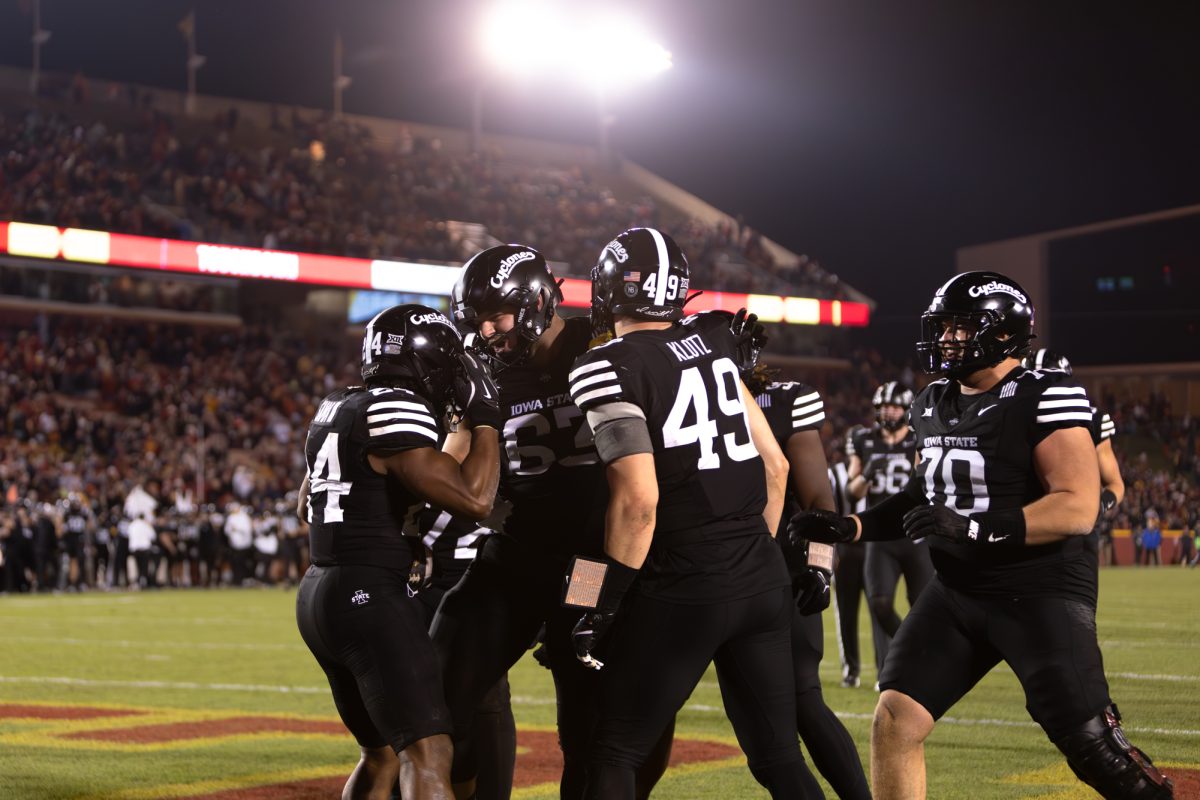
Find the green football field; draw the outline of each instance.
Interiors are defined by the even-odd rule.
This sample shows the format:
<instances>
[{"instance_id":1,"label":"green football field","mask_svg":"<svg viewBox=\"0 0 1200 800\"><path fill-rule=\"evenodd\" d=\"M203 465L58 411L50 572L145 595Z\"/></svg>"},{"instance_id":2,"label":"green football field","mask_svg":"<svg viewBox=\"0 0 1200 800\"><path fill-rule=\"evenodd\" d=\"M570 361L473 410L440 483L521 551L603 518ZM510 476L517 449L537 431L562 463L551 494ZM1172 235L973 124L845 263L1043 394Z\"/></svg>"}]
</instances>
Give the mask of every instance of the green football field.
<instances>
[{"instance_id":1,"label":"green football field","mask_svg":"<svg viewBox=\"0 0 1200 800\"><path fill-rule=\"evenodd\" d=\"M294 590L262 589L0 597L0 798L200 798L239 799L333 797L357 759L357 746L339 726L324 679L296 632L293 615ZM1163 568L1107 570L1101 576L1100 635L1112 688L1131 738L1161 764L1185 778L1188 787L1176 797L1199 796L1200 760L1200 571ZM1094 798L1074 780L1055 750L1025 714L1021 690L1007 667L994 671L940 723L927 747L930 798ZM711 670L678 717L676 750L681 764L666 774L656 798L765 798L738 755ZM556 798L553 693L549 674L527 657L510 674L520 735L516 798ZM832 611L825 614L827 659L821 668L827 702L842 717L866 761L874 673L868 669L858 690L840 689ZM872 662L865 615L860 625L865 662Z\"/></svg>"}]
</instances>

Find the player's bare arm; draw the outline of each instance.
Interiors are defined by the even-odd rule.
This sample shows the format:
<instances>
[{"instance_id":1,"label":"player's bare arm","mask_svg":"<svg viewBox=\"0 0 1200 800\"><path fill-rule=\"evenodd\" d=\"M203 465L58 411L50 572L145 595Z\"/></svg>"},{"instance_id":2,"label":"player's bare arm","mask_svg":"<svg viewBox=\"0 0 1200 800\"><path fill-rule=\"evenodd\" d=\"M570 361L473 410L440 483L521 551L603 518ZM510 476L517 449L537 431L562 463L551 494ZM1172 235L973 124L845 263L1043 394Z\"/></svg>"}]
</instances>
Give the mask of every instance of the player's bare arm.
<instances>
[{"instance_id":1,"label":"player's bare arm","mask_svg":"<svg viewBox=\"0 0 1200 800\"><path fill-rule=\"evenodd\" d=\"M863 474L863 463L860 457L856 454L850 456L847 468L847 475L848 479L846 489L849 495L855 500L859 500L865 497L868 491L869 486Z\"/></svg>"},{"instance_id":2,"label":"player's bare arm","mask_svg":"<svg viewBox=\"0 0 1200 800\"><path fill-rule=\"evenodd\" d=\"M305 474L297 494L297 498L295 512L301 522L307 523L307 513L310 485L310 480L308 474Z\"/></svg>"},{"instance_id":3,"label":"player's bare arm","mask_svg":"<svg viewBox=\"0 0 1200 800\"><path fill-rule=\"evenodd\" d=\"M1046 495L1024 508L1027 545L1043 544L1090 533L1095 523L1099 503L1100 479L1095 447L1086 428L1077 427L1057 430L1037 445L1033 450L1035 472L1045 487Z\"/></svg>"},{"instance_id":4,"label":"player's bare arm","mask_svg":"<svg viewBox=\"0 0 1200 800\"><path fill-rule=\"evenodd\" d=\"M474 519L482 519L492 512L499 476L499 458L498 433L494 428L482 426L472 429L470 452L460 465L452 456L433 448L421 448L409 450L383 457L373 454L368 456L371 467L381 474L391 474L414 493L437 507Z\"/></svg>"},{"instance_id":5,"label":"player's bare arm","mask_svg":"<svg viewBox=\"0 0 1200 800\"><path fill-rule=\"evenodd\" d=\"M1111 493L1110 501L1112 506L1120 504L1124 497L1125 491L1125 486L1115 454L1110 439L1105 439L1096 448L1102 495L1106 492Z\"/></svg>"},{"instance_id":6,"label":"player's bare arm","mask_svg":"<svg viewBox=\"0 0 1200 800\"><path fill-rule=\"evenodd\" d=\"M786 457L790 467L789 478L802 507L806 509L822 509L831 511L835 509L832 487L827 477L828 466L819 432L812 430L792 434L788 439L786 445Z\"/></svg>"},{"instance_id":7,"label":"player's bare arm","mask_svg":"<svg viewBox=\"0 0 1200 800\"><path fill-rule=\"evenodd\" d=\"M658 486L653 455L649 453L634 453L608 464L606 472L611 494L605 522L605 551L608 556L630 567L640 568L645 560L653 537L658 499Z\"/></svg>"}]
</instances>

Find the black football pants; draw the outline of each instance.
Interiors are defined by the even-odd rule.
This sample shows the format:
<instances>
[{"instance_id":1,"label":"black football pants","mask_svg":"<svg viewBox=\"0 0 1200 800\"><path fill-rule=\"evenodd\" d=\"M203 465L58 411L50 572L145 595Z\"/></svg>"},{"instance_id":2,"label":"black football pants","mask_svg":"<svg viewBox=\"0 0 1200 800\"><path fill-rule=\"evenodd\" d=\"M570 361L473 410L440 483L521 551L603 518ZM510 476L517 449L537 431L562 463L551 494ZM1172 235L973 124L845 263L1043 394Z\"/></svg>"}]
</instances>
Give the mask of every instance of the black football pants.
<instances>
[{"instance_id":1,"label":"black football pants","mask_svg":"<svg viewBox=\"0 0 1200 800\"><path fill-rule=\"evenodd\" d=\"M860 758L852 738L842 723L824 701L818 670L823 654L823 627L821 614L802 615L795 609L792 616L792 650L796 687L796 709L797 729L817 769L842 800L870 800L871 796Z\"/></svg>"},{"instance_id":2,"label":"black football pants","mask_svg":"<svg viewBox=\"0 0 1200 800\"><path fill-rule=\"evenodd\" d=\"M476 800L506 800L511 796L517 746L515 720L512 712L510 689L506 673L486 694L476 710L472 725L472 738L469 744L457 743L455 752L462 761L472 763L476 770ZM459 570L455 562L450 569L436 570L432 585L419 592L417 598L423 611L426 628L430 626L445 594L459 582L466 568Z\"/></svg>"},{"instance_id":3,"label":"black football pants","mask_svg":"<svg viewBox=\"0 0 1200 800\"><path fill-rule=\"evenodd\" d=\"M538 552L505 534L490 536L460 582L444 596L430 631L442 665L446 698L454 724L455 757L451 780L460 784L478 775L478 765L468 745L474 736L475 712L488 693L532 644L544 624L547 662L554 676L557 695L559 737L564 759L563 796L568 798L583 782L587 749L595 719L601 675L578 662L570 646L570 632L581 612L560 607L560 593L568 558Z\"/></svg>"},{"instance_id":4,"label":"black football pants","mask_svg":"<svg viewBox=\"0 0 1200 800\"><path fill-rule=\"evenodd\" d=\"M710 663L715 663L725 709L756 779L776 798L823 797L819 785L803 761L796 737L795 678L791 664L793 602L789 586L742 599L704 605L679 604L635 594L629 597L600 654L605 663L599 716L589 757L587 797L591 800L634 800L636 770L645 762L663 732L695 688Z\"/></svg>"},{"instance_id":5,"label":"black football pants","mask_svg":"<svg viewBox=\"0 0 1200 800\"><path fill-rule=\"evenodd\" d=\"M898 630L902 621L895 609L895 596L900 576L904 577L908 604L911 609L923 589L933 579L934 571L927 542L914 542L905 537L900 539L867 543L863 575L870 613L875 624L885 635L877 639L877 663L880 669L885 662L888 646Z\"/></svg>"},{"instance_id":6,"label":"black football pants","mask_svg":"<svg viewBox=\"0 0 1200 800\"><path fill-rule=\"evenodd\" d=\"M838 632L838 641L844 675L858 677L861 672L861 664L858 629L860 603L864 590L865 545L861 543L837 545L837 561L834 572L834 586ZM881 653L887 649L883 641L885 634L872 617L872 638L875 650L877 670L881 670L883 665Z\"/></svg>"}]
</instances>

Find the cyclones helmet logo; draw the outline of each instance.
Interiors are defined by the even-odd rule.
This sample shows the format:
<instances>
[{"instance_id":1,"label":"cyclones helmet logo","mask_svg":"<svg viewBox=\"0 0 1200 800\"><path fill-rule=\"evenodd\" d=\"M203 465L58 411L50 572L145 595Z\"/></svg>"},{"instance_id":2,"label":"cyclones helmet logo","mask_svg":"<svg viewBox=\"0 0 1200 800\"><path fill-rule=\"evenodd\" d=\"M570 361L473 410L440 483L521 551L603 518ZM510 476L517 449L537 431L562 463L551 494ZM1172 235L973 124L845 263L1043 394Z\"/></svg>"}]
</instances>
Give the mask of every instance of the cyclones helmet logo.
<instances>
[{"instance_id":1,"label":"cyclones helmet logo","mask_svg":"<svg viewBox=\"0 0 1200 800\"><path fill-rule=\"evenodd\" d=\"M1027 297L1017 289L1008 284L995 281L992 281L985 284L971 287L968 291L969 295L973 298L977 298L987 294L1000 293L1004 293L1014 297L1023 303L1028 303Z\"/></svg>"},{"instance_id":2,"label":"cyclones helmet logo","mask_svg":"<svg viewBox=\"0 0 1200 800\"><path fill-rule=\"evenodd\" d=\"M421 315L412 315L409 320L411 324L418 325L429 323L440 323L448 326L453 327L452 323L442 314L435 312Z\"/></svg>"},{"instance_id":3,"label":"cyclones helmet logo","mask_svg":"<svg viewBox=\"0 0 1200 800\"><path fill-rule=\"evenodd\" d=\"M604 248L613 254L613 256L617 262L623 264L629 259L628 253L620 242L616 240L613 240Z\"/></svg>"},{"instance_id":4,"label":"cyclones helmet logo","mask_svg":"<svg viewBox=\"0 0 1200 800\"><path fill-rule=\"evenodd\" d=\"M490 285L495 288L501 288L504 281L508 279L511 275L516 266L525 261L531 260L537 257L535 253L531 251L525 250L511 255L502 260L495 275L490 280Z\"/></svg>"}]
</instances>

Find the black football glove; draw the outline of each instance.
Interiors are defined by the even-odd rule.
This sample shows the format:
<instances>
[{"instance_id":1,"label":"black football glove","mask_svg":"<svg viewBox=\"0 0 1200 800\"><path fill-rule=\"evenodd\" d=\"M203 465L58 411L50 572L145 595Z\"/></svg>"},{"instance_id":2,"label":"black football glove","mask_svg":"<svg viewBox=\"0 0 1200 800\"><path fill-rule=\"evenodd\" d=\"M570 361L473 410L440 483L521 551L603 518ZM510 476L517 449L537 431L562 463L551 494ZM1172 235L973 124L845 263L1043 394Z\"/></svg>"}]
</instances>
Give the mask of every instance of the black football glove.
<instances>
[{"instance_id":1,"label":"black football glove","mask_svg":"<svg viewBox=\"0 0 1200 800\"><path fill-rule=\"evenodd\" d=\"M791 546L802 546L804 540L830 544L846 543L853 541L857 533L857 527L854 520L826 510L812 510L798 513L789 520L787 534Z\"/></svg>"},{"instance_id":2,"label":"black football glove","mask_svg":"<svg viewBox=\"0 0 1200 800\"><path fill-rule=\"evenodd\" d=\"M795 598L797 607L802 615L809 615L822 612L829 607L831 595L830 589L832 576L829 571L819 567L807 566L793 580L793 594Z\"/></svg>"},{"instance_id":3,"label":"black football glove","mask_svg":"<svg viewBox=\"0 0 1200 800\"><path fill-rule=\"evenodd\" d=\"M498 431L502 428L503 420L499 405L499 391L488 366L478 355L472 352L466 352L459 357L460 366L454 388L456 401L459 407L470 419L473 425L492 427Z\"/></svg>"},{"instance_id":4,"label":"black football glove","mask_svg":"<svg viewBox=\"0 0 1200 800\"><path fill-rule=\"evenodd\" d=\"M602 559L579 557L573 558L564 581L563 605L569 607L582 607L588 609L576 624L571 633L572 645L577 659L590 668L600 670L604 664L593 655L593 650L615 620L624 596L637 577L639 571L605 555Z\"/></svg>"},{"instance_id":5,"label":"black football glove","mask_svg":"<svg viewBox=\"0 0 1200 800\"><path fill-rule=\"evenodd\" d=\"M936 536L960 544L1023 544L1025 535L1024 517L1021 508L991 512L982 512L966 517L941 504L918 506L906 513L902 522L905 533L909 538L915 540Z\"/></svg>"},{"instance_id":6,"label":"black football glove","mask_svg":"<svg viewBox=\"0 0 1200 800\"><path fill-rule=\"evenodd\" d=\"M737 344L737 365L739 372L743 373L753 370L757 364L760 355L767 342L768 338L764 326L758 322L757 314L748 313L746 308L741 308L736 313L730 323L730 329L733 334Z\"/></svg>"},{"instance_id":7,"label":"black football glove","mask_svg":"<svg viewBox=\"0 0 1200 800\"><path fill-rule=\"evenodd\" d=\"M1100 511L1102 514L1107 512L1114 508L1117 503L1117 498L1114 492L1107 488L1102 491L1100 497Z\"/></svg>"},{"instance_id":8,"label":"black football glove","mask_svg":"<svg viewBox=\"0 0 1200 800\"><path fill-rule=\"evenodd\" d=\"M617 612L592 611L583 615L574 627L571 633L571 637L575 655L584 665L599 671L605 664L594 656L593 652L597 644L609 629L616 618Z\"/></svg>"}]
</instances>

